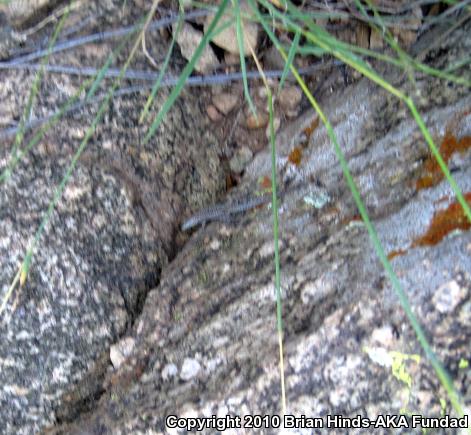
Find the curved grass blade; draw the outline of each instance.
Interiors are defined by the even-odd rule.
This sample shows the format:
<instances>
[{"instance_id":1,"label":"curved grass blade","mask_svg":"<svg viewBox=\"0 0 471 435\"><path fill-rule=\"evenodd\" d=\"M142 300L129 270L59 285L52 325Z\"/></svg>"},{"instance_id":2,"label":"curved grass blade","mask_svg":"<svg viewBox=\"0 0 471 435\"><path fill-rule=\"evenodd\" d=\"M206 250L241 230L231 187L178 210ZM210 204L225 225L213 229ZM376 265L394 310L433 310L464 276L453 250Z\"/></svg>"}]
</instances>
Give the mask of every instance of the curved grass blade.
<instances>
[{"instance_id":1,"label":"curved grass blade","mask_svg":"<svg viewBox=\"0 0 471 435\"><path fill-rule=\"evenodd\" d=\"M247 102L251 111L256 118L257 116L257 112L249 91L246 68L245 56L244 47L244 37L243 26L240 12L239 1L235 0L232 0L233 10L235 14L236 22L236 34L237 42L239 50L240 63L243 80L244 94Z\"/></svg>"},{"instance_id":2,"label":"curved grass blade","mask_svg":"<svg viewBox=\"0 0 471 435\"><path fill-rule=\"evenodd\" d=\"M103 67L95 73L95 77L92 77L81 84L79 88L51 117L47 120L38 133L35 134L25 147L20 150L10 162L8 167L4 170L0 176L0 183L5 182L11 172L22 158L42 139L49 129L53 127L62 117L66 113L71 109L78 100L83 91L90 85L90 88L83 103L84 105L87 101L91 101L99 85L106 76L112 62L122 50L126 42L132 34L139 30L138 24L126 37L114 52L109 55ZM25 124L22 128L26 128Z\"/></svg>"},{"instance_id":3,"label":"curved grass blade","mask_svg":"<svg viewBox=\"0 0 471 435\"><path fill-rule=\"evenodd\" d=\"M86 132L84 137L72 159L61 181L55 191L53 197L29 246L26 252L25 257L20 267L20 279L19 277L20 288L24 285L29 271L33 254L45 228L50 219L55 208L64 191L66 185L79 159L86 147L90 138L94 134L96 127L101 120L109 104L114 92L123 78L125 71L128 67L137 50L140 38L138 37L136 42L122 69L120 76L117 77L99 108L97 114ZM0 315L1 315L12 293L16 277L9 290L4 297L0 309ZM117 51L109 55L114 57L125 44L127 41L127 38L121 42Z\"/></svg>"},{"instance_id":4,"label":"curved grass blade","mask_svg":"<svg viewBox=\"0 0 471 435\"><path fill-rule=\"evenodd\" d=\"M170 94L152 123L147 134L144 139L144 145L148 142L154 134L156 130L159 126L163 118L170 109L183 88L187 79L193 70L196 63L202 54L204 49L209 42L212 33L223 14L227 6L228 0L223 0L201 41L194 53L191 59L187 64L181 74L179 81Z\"/></svg>"},{"instance_id":5,"label":"curved grass blade","mask_svg":"<svg viewBox=\"0 0 471 435\"><path fill-rule=\"evenodd\" d=\"M268 90L268 100L269 118L270 134L271 162L272 172L271 176L272 188L272 208L273 226L274 248L275 278L276 304L277 329L279 348L279 365L280 377L281 399L281 411L283 416L286 415L287 406L286 399L284 365L282 309L280 261L279 246L279 227L277 197L276 168L276 154L273 106L272 94ZM265 88L269 90L267 82Z\"/></svg>"},{"instance_id":6,"label":"curved grass blade","mask_svg":"<svg viewBox=\"0 0 471 435\"><path fill-rule=\"evenodd\" d=\"M334 51L352 55L355 53L385 61L401 68L403 65L401 61L384 54L374 52L374 51L340 41L334 38L325 30L308 18L294 7L291 2L286 2L289 6L289 14L283 15L270 5L268 5L280 21L286 21L291 31L296 31L296 29L301 29L301 33L306 37L307 34L315 35L316 42L308 38L310 42L321 48L326 47L330 47L329 52L334 55ZM464 77L459 77L440 70L435 69L415 60L411 59L412 65L418 70L426 74L450 81L454 83L468 87L471 87L471 80ZM306 26L309 31L303 29L295 22L295 18L300 20ZM261 4L266 5L269 3L265 0L259 0Z\"/></svg>"},{"instance_id":7,"label":"curved grass blade","mask_svg":"<svg viewBox=\"0 0 471 435\"><path fill-rule=\"evenodd\" d=\"M181 8L178 15L177 25L176 29L173 33L171 42L162 66L158 76L154 84L139 118L139 123L141 123L147 118L149 111L151 105L155 98L156 93L160 88L164 75L167 70L174 47L176 41L176 37L179 33L183 24L184 12Z\"/></svg>"},{"instance_id":8,"label":"curved grass blade","mask_svg":"<svg viewBox=\"0 0 471 435\"><path fill-rule=\"evenodd\" d=\"M266 89L268 98L269 123L271 154L271 177L272 199L273 232L274 246L275 282L276 304L277 330L279 354L279 363L281 398L281 412L284 417L287 409L286 402L285 377L284 363L282 311L281 282L279 246L279 230L278 207L278 200L276 176L276 155L273 101L272 93L265 74L261 65L252 47L249 45L251 53Z\"/></svg>"},{"instance_id":9,"label":"curved grass blade","mask_svg":"<svg viewBox=\"0 0 471 435\"><path fill-rule=\"evenodd\" d=\"M452 379L434 353L428 341L422 328L413 312L408 299L385 253L374 227L369 218L359 192L349 170L348 165L335 136L332 126L296 69L292 66L291 71L325 126L329 137L331 141L345 177L357 207L364 222L377 254L389 278L404 311L415 333L420 344L432 366L440 382L446 391L454 409L460 416L464 415L464 403L460 395L454 387ZM348 60L348 64L354 67L377 83L384 87L399 98L406 102L419 126L427 141L433 143L427 130L411 99L400 92L374 73L372 69L363 65L358 65L350 58L339 52L320 41L320 47L329 50L342 61ZM264 29L285 59L288 57L267 24L262 22ZM314 42L319 43L317 35L305 35ZM262 0L266 5L269 10L271 5ZM254 0L248 0L250 4Z\"/></svg>"},{"instance_id":10,"label":"curved grass blade","mask_svg":"<svg viewBox=\"0 0 471 435\"><path fill-rule=\"evenodd\" d=\"M65 10L64 14L58 23L51 39L48 45L46 57L41 61L41 67L35 76L30 94L21 118L18 131L15 138L15 141L10 154L10 160L4 172L6 180L10 176L13 168L13 163L18 160L18 150L20 147L24 137L26 123L29 119L31 115L32 107L36 98L36 96L39 91L39 86L44 74L44 65L47 63L54 44L58 37L65 23L65 21L69 14L71 8L70 5Z\"/></svg>"},{"instance_id":11,"label":"curved grass blade","mask_svg":"<svg viewBox=\"0 0 471 435\"><path fill-rule=\"evenodd\" d=\"M314 44L319 46L329 52L341 61L355 69L371 80L402 101L407 105L416 121L420 118L420 120L417 124L432 153L436 159L443 173L464 211L464 212L471 223L471 210L456 182L453 178L446 164L442 158L432 138L418 112L412 99L388 82L378 74L367 64L360 58L351 53L338 48L338 41L327 33L324 29L320 29L317 25L309 22L309 26L320 32L316 33L308 32L298 27L305 37ZM265 0L259 0L264 5L276 15L280 13ZM296 9L288 0L287 2L289 10ZM292 22L289 24L296 28L296 24ZM268 30L271 35L276 38L269 28ZM277 40L278 47L282 49ZM264 25L265 31L267 29Z\"/></svg>"},{"instance_id":12,"label":"curved grass blade","mask_svg":"<svg viewBox=\"0 0 471 435\"><path fill-rule=\"evenodd\" d=\"M284 83L290 70L291 65L293 64L294 55L298 52L301 33L298 29L296 32L289 50L287 60L286 60L282 76L281 76L279 85L279 89L280 91L283 87Z\"/></svg>"},{"instance_id":13,"label":"curved grass blade","mask_svg":"<svg viewBox=\"0 0 471 435\"><path fill-rule=\"evenodd\" d=\"M396 52L403 69L406 73L408 77L410 82L415 86L415 81L412 68L412 60L408 54L402 49L396 41L391 34L382 17L379 13L376 7L372 4L370 0L365 0L368 5L373 12L375 18L381 28L381 30L375 23L370 23L371 28L377 32L383 35L384 38L393 50ZM355 0L355 3L363 15L367 17L368 15L364 7L359 0Z\"/></svg>"}]
</instances>

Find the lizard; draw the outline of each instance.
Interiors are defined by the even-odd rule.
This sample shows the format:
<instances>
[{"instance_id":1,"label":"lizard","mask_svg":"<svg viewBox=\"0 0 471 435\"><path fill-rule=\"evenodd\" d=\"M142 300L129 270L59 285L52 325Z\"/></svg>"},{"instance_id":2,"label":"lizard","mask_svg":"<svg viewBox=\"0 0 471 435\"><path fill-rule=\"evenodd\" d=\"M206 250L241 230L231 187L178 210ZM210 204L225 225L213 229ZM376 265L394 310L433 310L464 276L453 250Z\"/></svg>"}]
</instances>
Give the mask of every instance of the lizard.
<instances>
[{"instance_id":1,"label":"lizard","mask_svg":"<svg viewBox=\"0 0 471 435\"><path fill-rule=\"evenodd\" d=\"M242 199L232 200L227 202L214 204L199 211L184 221L181 227L182 231L186 231L200 224L204 226L207 222L216 221L230 222L238 216L242 215L246 212L271 201L272 197L272 193L268 193L258 196L253 196ZM278 196L279 198L283 195L279 192Z\"/></svg>"},{"instance_id":2,"label":"lizard","mask_svg":"<svg viewBox=\"0 0 471 435\"><path fill-rule=\"evenodd\" d=\"M181 226L181 231L186 231L200 224L204 226L207 222L216 221L228 222L232 221L239 216L259 206L270 202L272 198L272 193L266 193L258 196L250 196L215 204L202 209L185 220ZM310 109L304 112L296 121L284 129L277 137L277 149L284 148L298 141L300 137L305 134L305 129L310 127L316 118L314 110ZM295 185L281 189L277 194L277 198L280 199L287 193L300 187Z\"/></svg>"}]
</instances>

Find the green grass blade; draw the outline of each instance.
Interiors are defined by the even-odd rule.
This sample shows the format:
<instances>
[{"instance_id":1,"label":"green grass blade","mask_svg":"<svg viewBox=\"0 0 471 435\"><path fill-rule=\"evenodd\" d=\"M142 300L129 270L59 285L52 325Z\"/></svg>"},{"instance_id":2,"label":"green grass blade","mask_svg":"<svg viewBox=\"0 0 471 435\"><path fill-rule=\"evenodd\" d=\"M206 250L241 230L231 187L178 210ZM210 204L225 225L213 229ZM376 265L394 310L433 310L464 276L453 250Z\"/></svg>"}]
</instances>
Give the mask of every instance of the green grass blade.
<instances>
[{"instance_id":1,"label":"green grass blade","mask_svg":"<svg viewBox=\"0 0 471 435\"><path fill-rule=\"evenodd\" d=\"M314 46L307 44L309 45L299 46L297 48L297 53L303 56L310 55L318 57L321 57L329 53L319 47ZM288 47L283 44L281 44L281 45L285 51L288 51Z\"/></svg>"},{"instance_id":2,"label":"green grass blade","mask_svg":"<svg viewBox=\"0 0 471 435\"><path fill-rule=\"evenodd\" d=\"M167 70L174 47L176 41L176 37L179 33L183 24L183 15L184 13L182 9L179 12L177 24L175 31L173 33L171 42L162 66L158 76L154 84L139 118L139 123L142 123L148 116L149 110L155 98L157 92L160 88L164 75Z\"/></svg>"},{"instance_id":3,"label":"green grass blade","mask_svg":"<svg viewBox=\"0 0 471 435\"><path fill-rule=\"evenodd\" d=\"M299 47L299 43L301 35L301 33L298 29L296 32L289 50L287 60L286 60L282 75L280 79L279 88L280 91L283 87L285 81L289 72L290 68L293 63L293 60L295 55L298 51Z\"/></svg>"},{"instance_id":4,"label":"green grass blade","mask_svg":"<svg viewBox=\"0 0 471 435\"><path fill-rule=\"evenodd\" d=\"M244 44L244 36L239 4L239 0L232 0L233 10L235 14L236 22L236 37L239 50L240 64L243 81L244 92L245 98L247 102L252 113L257 117L257 112L249 91L246 69L245 55Z\"/></svg>"},{"instance_id":5,"label":"green grass blade","mask_svg":"<svg viewBox=\"0 0 471 435\"><path fill-rule=\"evenodd\" d=\"M270 135L271 157L271 174L272 196L272 208L273 226L274 248L275 278L276 304L276 308L277 328L279 347L280 375L282 404L281 409L282 416L286 414L286 398L284 376L283 339L281 284L279 245L279 230L278 207L276 175L276 157L275 136L272 94L267 86L268 92L268 100Z\"/></svg>"},{"instance_id":6,"label":"green grass blade","mask_svg":"<svg viewBox=\"0 0 471 435\"><path fill-rule=\"evenodd\" d=\"M0 176L0 183L5 182L20 160L42 139L49 129L53 127L62 117L67 110L75 103L79 100L80 96L84 90L90 86L85 100L91 99L95 93L99 85L103 80L108 69L112 62L122 50L129 37L128 35L127 39L123 40L116 50L108 56L103 67L98 72L97 77L92 77L81 84L79 88L59 109L54 115L33 137L26 146L16 153L15 157L10 160L8 167L3 170ZM139 26L136 26L134 33L139 30Z\"/></svg>"},{"instance_id":7,"label":"green grass blade","mask_svg":"<svg viewBox=\"0 0 471 435\"><path fill-rule=\"evenodd\" d=\"M471 62L471 57L467 57L467 58L462 59L455 62L449 67L445 70L446 73L450 73L455 70L458 69L459 69L470 64Z\"/></svg>"},{"instance_id":8,"label":"green grass blade","mask_svg":"<svg viewBox=\"0 0 471 435\"><path fill-rule=\"evenodd\" d=\"M384 61L403 69L403 62L390 56L340 41L331 36L327 31L319 26L311 20L310 20L288 1L289 14L284 15L278 11L269 3L265 0L258 1L270 10L273 10L273 14L281 21L287 22L291 31L295 31L302 28L295 22L295 18L300 20L306 26L308 30L301 29L302 33L305 37L309 34L315 35L316 40L323 42L321 46L314 42L315 47L324 47L326 51L332 54L334 50L340 52L353 54L354 53ZM428 66L409 57L412 66L423 73L456 83L467 87L471 87L471 80L451 74L446 71L442 71ZM325 48L326 46L331 48Z\"/></svg>"},{"instance_id":9,"label":"green grass blade","mask_svg":"<svg viewBox=\"0 0 471 435\"><path fill-rule=\"evenodd\" d=\"M223 0L217 11L211 23L194 53L191 59L187 64L182 72L179 80L152 123L147 134L144 139L144 144L148 142L154 134L156 130L159 126L163 118L170 109L183 88L187 79L193 70L195 65L209 42L212 33L223 14L227 6L228 0Z\"/></svg>"},{"instance_id":10,"label":"green grass blade","mask_svg":"<svg viewBox=\"0 0 471 435\"><path fill-rule=\"evenodd\" d=\"M85 149L88 142L95 131L96 127L101 120L117 87L118 87L135 53L138 42L136 43L120 73L113 83L98 110L96 116L87 130L84 137L79 146L59 185L55 190L53 197L30 244L26 252L25 257L20 267L20 286L23 286L29 271L33 254L38 243L47 225L58 202L62 195L66 185L80 157ZM11 295L12 291L9 291L3 298L1 306L0 315L8 302L8 300ZM118 50L123 47L132 33L130 33L121 43Z\"/></svg>"},{"instance_id":11,"label":"green grass blade","mask_svg":"<svg viewBox=\"0 0 471 435\"><path fill-rule=\"evenodd\" d=\"M452 380L432 350L426 338L423 330L413 312L407 297L386 255L367 213L358 190L349 170L348 165L339 145L332 127L330 123L315 99L310 93L305 83L295 68L291 65L291 70L296 79L325 126L353 197L374 246L376 252L389 278L398 298L422 348L435 371L439 380L446 391L454 409L460 416L464 416L464 409L463 402L459 394L455 389ZM353 57L326 44L325 39L325 32L320 31L318 36L307 33L305 36L321 47L329 51L341 60L360 71L369 78L405 102L411 110L427 142L433 144L431 137L415 107L412 100L400 92L374 72L371 68L362 62L355 61ZM286 54L267 24L262 22L264 29L283 57L287 59ZM449 179L447 175L448 170L445 164L445 176ZM270 5L261 0L267 7L270 11ZM438 152L435 147L437 157L441 159ZM254 0L248 0L250 4ZM459 192L458 188L455 193Z\"/></svg>"},{"instance_id":12,"label":"green grass blade","mask_svg":"<svg viewBox=\"0 0 471 435\"><path fill-rule=\"evenodd\" d=\"M421 118L417 111L412 110L414 106L413 101L398 89L388 82L377 73L367 64L361 59L351 53L347 52L342 49L339 50L335 39L329 35L323 29L319 29L319 34L316 33L306 32L301 29L308 40L326 50L343 62L355 69L390 93L406 103L415 119ZM471 223L471 210L457 184L439 153L438 149L434 143L430 134L422 121L418 125L425 139L436 159L445 177L449 183L468 219ZM271 34L270 38L275 38L278 49L282 49L274 34L266 27L264 27L267 34ZM264 0L259 0L269 7L270 9L270 4ZM276 9L272 8L275 14L277 13Z\"/></svg>"},{"instance_id":13,"label":"green grass blade","mask_svg":"<svg viewBox=\"0 0 471 435\"><path fill-rule=\"evenodd\" d=\"M349 170L347 162L344 155L341 150L332 127L330 123L323 113L317 102L310 93L301 77L297 72L292 70L293 73L320 117L326 128L330 139L334 146L335 151L348 185L352 193L353 197L377 254L389 278L404 311L415 333L420 344L437 375L442 385L446 390L453 407L460 416L464 416L464 407L463 402L459 394L454 387L453 382L451 378L434 353L429 343L421 326L413 312L408 299L390 263L378 237L375 229L369 218L359 192Z\"/></svg>"},{"instance_id":14,"label":"green grass blade","mask_svg":"<svg viewBox=\"0 0 471 435\"><path fill-rule=\"evenodd\" d=\"M111 63L114 58L114 56L110 55L105 62L104 66L101 68L97 75L88 92L87 91L86 100L87 100L91 99L94 95L100 84L105 77L106 72L107 72L111 65Z\"/></svg>"},{"instance_id":15,"label":"green grass blade","mask_svg":"<svg viewBox=\"0 0 471 435\"><path fill-rule=\"evenodd\" d=\"M18 160L18 151L24 138L25 126L27 121L30 117L33 104L37 94L39 91L39 86L44 74L44 66L48 61L54 45L65 23L65 21L69 14L71 6L70 4L65 10L64 14L58 23L55 29L52 37L49 42L46 55L41 62L41 67L35 76L30 94L29 94L28 99L19 124L19 128L15 137L15 141L10 154L10 160L4 173L6 179L10 176L13 168L13 164Z\"/></svg>"},{"instance_id":16,"label":"green grass blade","mask_svg":"<svg viewBox=\"0 0 471 435\"><path fill-rule=\"evenodd\" d=\"M412 67L413 65L413 61L409 55L401 48L392 35L385 23L382 17L379 13L376 7L372 4L370 0L365 0L369 6L372 10L374 15L378 22L381 26L384 39L385 39L392 49L396 52L399 59L402 65L403 70L405 71L408 77L410 82L416 87L416 85ZM359 0L355 0L355 2L365 16L367 16L366 11L363 6ZM370 25L377 30L375 31L381 31L373 24Z\"/></svg>"}]
</instances>

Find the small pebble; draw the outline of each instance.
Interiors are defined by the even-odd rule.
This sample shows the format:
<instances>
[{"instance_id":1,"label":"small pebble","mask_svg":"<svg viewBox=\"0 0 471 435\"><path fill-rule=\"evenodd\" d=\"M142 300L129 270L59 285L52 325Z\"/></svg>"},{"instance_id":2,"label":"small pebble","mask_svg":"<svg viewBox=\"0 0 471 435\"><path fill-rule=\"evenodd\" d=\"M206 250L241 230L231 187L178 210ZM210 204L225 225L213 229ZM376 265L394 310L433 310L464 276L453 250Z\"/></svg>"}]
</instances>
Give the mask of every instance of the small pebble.
<instances>
[{"instance_id":1,"label":"small pebble","mask_svg":"<svg viewBox=\"0 0 471 435\"><path fill-rule=\"evenodd\" d=\"M211 105L208 105L206 109L207 114L210 119L212 122L216 122L220 121L223 117L221 113L217 110L215 106Z\"/></svg>"},{"instance_id":2,"label":"small pebble","mask_svg":"<svg viewBox=\"0 0 471 435\"><path fill-rule=\"evenodd\" d=\"M185 381L187 381L197 376L201 369L201 366L196 359L186 358L183 363L180 374L180 378Z\"/></svg>"},{"instance_id":3,"label":"small pebble","mask_svg":"<svg viewBox=\"0 0 471 435\"><path fill-rule=\"evenodd\" d=\"M227 115L233 110L236 105L238 101L238 96L230 93L222 93L213 96L212 101L213 104L222 114Z\"/></svg>"}]
</instances>

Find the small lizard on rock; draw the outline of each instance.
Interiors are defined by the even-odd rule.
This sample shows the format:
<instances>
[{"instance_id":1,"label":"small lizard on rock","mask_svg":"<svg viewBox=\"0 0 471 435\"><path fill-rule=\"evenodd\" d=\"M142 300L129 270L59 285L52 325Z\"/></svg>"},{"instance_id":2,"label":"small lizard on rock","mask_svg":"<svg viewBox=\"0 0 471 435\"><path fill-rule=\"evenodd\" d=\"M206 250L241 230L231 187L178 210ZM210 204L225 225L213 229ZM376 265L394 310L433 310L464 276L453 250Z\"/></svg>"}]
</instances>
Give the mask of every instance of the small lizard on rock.
<instances>
[{"instance_id":1,"label":"small lizard on rock","mask_svg":"<svg viewBox=\"0 0 471 435\"><path fill-rule=\"evenodd\" d=\"M203 209L193 215L182 224L182 230L186 231L200 224L204 225L208 222L214 221L231 222L238 216L242 215L246 212L253 209L258 206L265 204L271 201L272 197L272 193L267 193L259 196L254 196L242 199L234 200L223 203L218 203ZM277 197L281 197L280 193Z\"/></svg>"}]
</instances>

